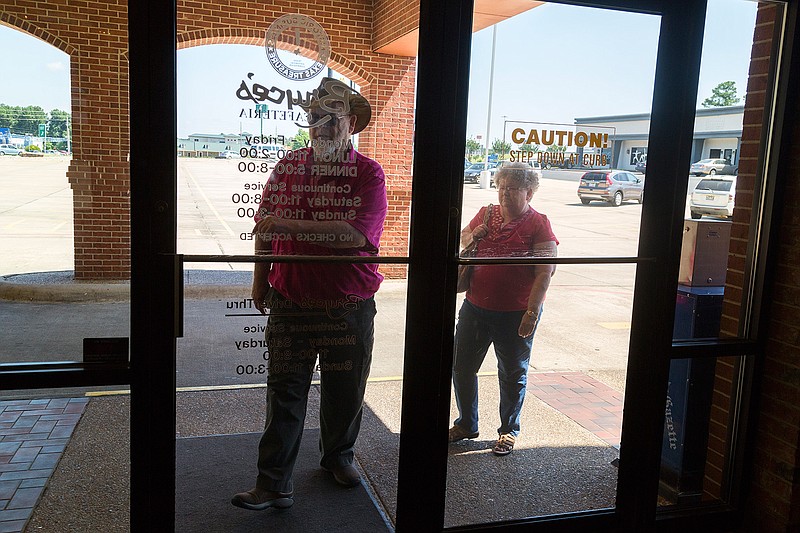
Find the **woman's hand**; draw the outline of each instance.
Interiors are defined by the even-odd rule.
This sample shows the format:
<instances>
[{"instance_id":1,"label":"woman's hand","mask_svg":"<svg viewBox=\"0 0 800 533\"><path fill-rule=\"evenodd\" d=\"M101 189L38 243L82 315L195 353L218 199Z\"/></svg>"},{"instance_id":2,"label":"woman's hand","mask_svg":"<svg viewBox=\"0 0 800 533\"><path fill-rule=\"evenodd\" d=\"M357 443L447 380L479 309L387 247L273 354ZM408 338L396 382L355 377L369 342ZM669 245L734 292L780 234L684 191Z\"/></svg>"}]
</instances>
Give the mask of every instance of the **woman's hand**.
<instances>
[{"instance_id":1,"label":"woman's hand","mask_svg":"<svg viewBox=\"0 0 800 533\"><path fill-rule=\"evenodd\" d=\"M262 315L266 313L266 300L271 287L269 283L266 279L266 275L258 276L254 275L251 293L251 297L253 301L253 304Z\"/></svg>"},{"instance_id":2,"label":"woman's hand","mask_svg":"<svg viewBox=\"0 0 800 533\"><path fill-rule=\"evenodd\" d=\"M488 235L489 229L487 225L481 224L474 229L472 233L472 241L476 241L481 239Z\"/></svg>"},{"instance_id":3,"label":"woman's hand","mask_svg":"<svg viewBox=\"0 0 800 533\"><path fill-rule=\"evenodd\" d=\"M538 322L538 315L531 316L526 312L522 316L518 330L518 335L521 337L526 338L532 335L537 322Z\"/></svg>"}]
</instances>

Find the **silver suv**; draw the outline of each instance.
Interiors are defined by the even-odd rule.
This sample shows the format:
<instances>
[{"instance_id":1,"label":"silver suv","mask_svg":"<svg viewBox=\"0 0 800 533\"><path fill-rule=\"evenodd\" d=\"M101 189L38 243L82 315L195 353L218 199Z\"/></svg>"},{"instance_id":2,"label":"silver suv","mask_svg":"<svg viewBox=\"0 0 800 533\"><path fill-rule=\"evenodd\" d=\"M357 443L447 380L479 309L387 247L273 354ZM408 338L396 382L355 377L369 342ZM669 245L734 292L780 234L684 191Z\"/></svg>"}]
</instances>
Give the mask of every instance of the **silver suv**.
<instances>
[{"instance_id":1,"label":"silver suv","mask_svg":"<svg viewBox=\"0 0 800 533\"><path fill-rule=\"evenodd\" d=\"M620 206L625 200L637 200L642 204L643 196L644 179L629 172L620 170L594 170L584 173L581 177L577 193L583 205L587 205L593 200L602 200L608 202L614 206Z\"/></svg>"}]
</instances>

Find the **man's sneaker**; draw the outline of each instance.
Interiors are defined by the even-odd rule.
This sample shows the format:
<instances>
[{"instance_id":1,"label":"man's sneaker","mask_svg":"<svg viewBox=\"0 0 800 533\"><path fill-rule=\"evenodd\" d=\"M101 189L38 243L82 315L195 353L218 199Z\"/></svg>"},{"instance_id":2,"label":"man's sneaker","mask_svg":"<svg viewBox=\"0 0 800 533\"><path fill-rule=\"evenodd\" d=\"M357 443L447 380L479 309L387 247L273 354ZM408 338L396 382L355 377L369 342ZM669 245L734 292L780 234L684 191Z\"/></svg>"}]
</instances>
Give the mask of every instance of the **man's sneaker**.
<instances>
[{"instance_id":1,"label":"man's sneaker","mask_svg":"<svg viewBox=\"0 0 800 533\"><path fill-rule=\"evenodd\" d=\"M479 436L479 432L471 432L466 430L460 426L454 424L449 430L448 440L450 444L461 440L468 439L473 439Z\"/></svg>"},{"instance_id":2,"label":"man's sneaker","mask_svg":"<svg viewBox=\"0 0 800 533\"><path fill-rule=\"evenodd\" d=\"M264 510L270 507L281 508L281 509L293 506L293 492L287 492L270 491L256 487L246 492L238 493L233 496L231 503L235 506L246 509L253 510Z\"/></svg>"},{"instance_id":3,"label":"man's sneaker","mask_svg":"<svg viewBox=\"0 0 800 533\"><path fill-rule=\"evenodd\" d=\"M331 472L336 482L341 485L347 487L355 487L361 483L361 477L358 470L351 464L329 468L324 469Z\"/></svg>"}]
</instances>

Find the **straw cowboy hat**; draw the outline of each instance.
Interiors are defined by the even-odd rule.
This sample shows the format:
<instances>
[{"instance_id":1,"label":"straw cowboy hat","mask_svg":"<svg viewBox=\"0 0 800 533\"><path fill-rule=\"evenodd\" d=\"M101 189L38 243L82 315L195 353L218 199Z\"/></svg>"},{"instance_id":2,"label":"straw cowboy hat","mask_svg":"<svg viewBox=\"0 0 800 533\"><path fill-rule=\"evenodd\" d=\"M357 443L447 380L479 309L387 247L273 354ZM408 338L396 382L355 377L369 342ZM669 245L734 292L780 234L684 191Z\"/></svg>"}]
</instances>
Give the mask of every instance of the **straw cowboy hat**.
<instances>
[{"instance_id":1,"label":"straw cowboy hat","mask_svg":"<svg viewBox=\"0 0 800 533\"><path fill-rule=\"evenodd\" d=\"M360 93L343 82L329 77L324 77L316 90L316 97L312 98L307 106L302 106L306 112L319 108L321 103L325 103L325 97L333 95L334 103L337 97L341 96L340 101L346 98L349 105L349 114L357 116L357 119L354 134L361 132L370 122L372 113L370 104Z\"/></svg>"}]
</instances>

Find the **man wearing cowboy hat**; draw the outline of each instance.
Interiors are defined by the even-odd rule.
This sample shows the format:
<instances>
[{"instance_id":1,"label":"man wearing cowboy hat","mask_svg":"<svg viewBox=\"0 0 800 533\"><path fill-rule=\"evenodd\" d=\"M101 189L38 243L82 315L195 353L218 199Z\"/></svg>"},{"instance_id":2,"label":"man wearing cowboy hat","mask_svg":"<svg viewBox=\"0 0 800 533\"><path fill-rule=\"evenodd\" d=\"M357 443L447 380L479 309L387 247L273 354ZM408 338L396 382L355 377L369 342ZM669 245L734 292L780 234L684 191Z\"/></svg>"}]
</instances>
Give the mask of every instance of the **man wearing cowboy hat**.
<instances>
[{"instance_id":1,"label":"man wearing cowboy hat","mask_svg":"<svg viewBox=\"0 0 800 533\"><path fill-rule=\"evenodd\" d=\"M341 485L351 487L360 484L360 476L353 464L353 449L360 427L364 394L372 356L375 308L374 296L383 278L376 264L340 262L259 262L255 264L252 292L253 303L263 314L269 314L266 336L268 359L266 426L259 445L257 486L232 498L233 505L253 510L290 507L293 502L292 474L302 435L309 389L314 372L320 372L320 465ZM350 136L363 130L371 118L371 107L365 98L338 80L325 78L304 107L308 117L310 146L289 153L272 172L255 220L255 255L373 256L378 252L387 206L384 172L378 163L354 150Z\"/></svg>"}]
</instances>

